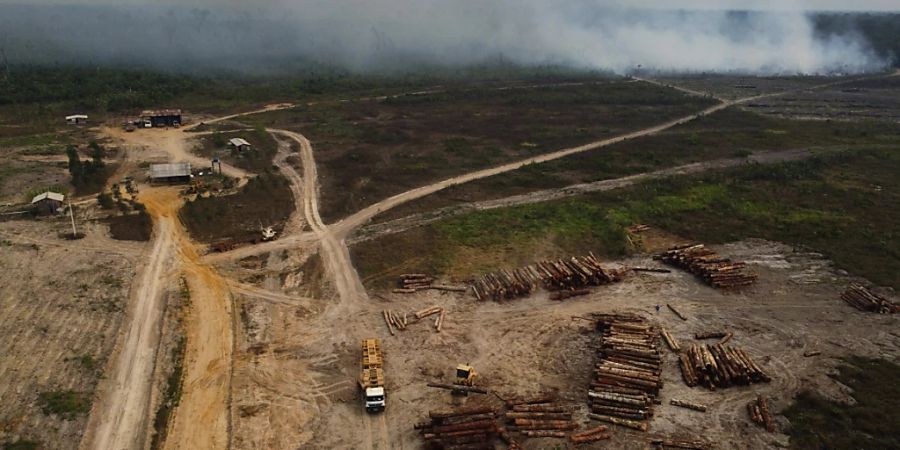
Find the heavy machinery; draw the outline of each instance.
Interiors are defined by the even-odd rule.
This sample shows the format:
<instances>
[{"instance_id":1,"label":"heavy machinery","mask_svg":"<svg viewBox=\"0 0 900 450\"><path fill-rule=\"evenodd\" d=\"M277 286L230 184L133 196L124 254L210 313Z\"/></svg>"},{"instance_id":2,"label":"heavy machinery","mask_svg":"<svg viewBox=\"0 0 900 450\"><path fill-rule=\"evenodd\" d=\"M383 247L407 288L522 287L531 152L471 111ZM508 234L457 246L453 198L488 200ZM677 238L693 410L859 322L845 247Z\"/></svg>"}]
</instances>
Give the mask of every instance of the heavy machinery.
<instances>
[{"instance_id":1,"label":"heavy machinery","mask_svg":"<svg viewBox=\"0 0 900 450\"><path fill-rule=\"evenodd\" d=\"M472 366L467 364L458 364L456 368L456 379L454 382L455 385L469 387L469 388L474 387L476 378L478 374ZM451 392L455 395L468 395L469 390L460 390L454 390Z\"/></svg>"},{"instance_id":2,"label":"heavy machinery","mask_svg":"<svg viewBox=\"0 0 900 450\"><path fill-rule=\"evenodd\" d=\"M361 372L359 382L363 392L366 411L371 413L383 411L385 407L384 373L383 364L383 357L380 339L366 339L362 341L362 347Z\"/></svg>"}]
</instances>

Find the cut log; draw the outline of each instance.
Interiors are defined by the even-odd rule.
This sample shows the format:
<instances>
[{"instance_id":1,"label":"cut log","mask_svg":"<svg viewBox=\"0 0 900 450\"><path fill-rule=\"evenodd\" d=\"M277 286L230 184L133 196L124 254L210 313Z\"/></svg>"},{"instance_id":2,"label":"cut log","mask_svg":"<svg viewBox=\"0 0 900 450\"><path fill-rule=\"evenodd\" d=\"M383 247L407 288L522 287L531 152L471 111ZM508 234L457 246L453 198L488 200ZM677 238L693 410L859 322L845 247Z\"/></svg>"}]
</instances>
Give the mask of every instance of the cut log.
<instances>
[{"instance_id":1,"label":"cut log","mask_svg":"<svg viewBox=\"0 0 900 450\"><path fill-rule=\"evenodd\" d=\"M464 391L467 392L483 394L487 394L490 392L488 390L472 386L454 385L445 384L437 383L427 383L428 387L450 390Z\"/></svg>"},{"instance_id":2,"label":"cut log","mask_svg":"<svg viewBox=\"0 0 900 450\"><path fill-rule=\"evenodd\" d=\"M667 303L666 305L668 309L669 309L677 316L684 321L687 321L687 318L673 306L672 305Z\"/></svg>"}]
</instances>

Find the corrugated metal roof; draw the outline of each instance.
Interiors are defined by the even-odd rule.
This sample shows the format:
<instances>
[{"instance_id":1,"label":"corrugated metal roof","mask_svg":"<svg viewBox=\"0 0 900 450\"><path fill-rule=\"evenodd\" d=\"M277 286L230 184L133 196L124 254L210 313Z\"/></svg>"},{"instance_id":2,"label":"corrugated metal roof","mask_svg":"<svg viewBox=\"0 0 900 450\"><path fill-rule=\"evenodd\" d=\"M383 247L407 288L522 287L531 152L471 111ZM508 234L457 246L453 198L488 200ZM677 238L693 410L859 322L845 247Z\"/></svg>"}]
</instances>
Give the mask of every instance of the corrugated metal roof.
<instances>
[{"instance_id":1,"label":"corrugated metal roof","mask_svg":"<svg viewBox=\"0 0 900 450\"><path fill-rule=\"evenodd\" d=\"M66 120L86 119L88 119L88 115L78 114L76 115L72 115L66 116Z\"/></svg>"},{"instance_id":2,"label":"corrugated metal roof","mask_svg":"<svg viewBox=\"0 0 900 450\"><path fill-rule=\"evenodd\" d=\"M170 116L174 116L181 115L182 111L179 109L164 109L160 110L144 110L141 114L142 117L149 117Z\"/></svg>"},{"instance_id":3,"label":"corrugated metal roof","mask_svg":"<svg viewBox=\"0 0 900 450\"><path fill-rule=\"evenodd\" d=\"M56 201L63 202L66 197L62 194L48 191L38 195L33 198L31 202L33 204L48 198Z\"/></svg>"},{"instance_id":4,"label":"corrugated metal roof","mask_svg":"<svg viewBox=\"0 0 900 450\"><path fill-rule=\"evenodd\" d=\"M150 164L150 178L156 178L182 177L191 175L191 163L171 163L169 164Z\"/></svg>"},{"instance_id":5,"label":"corrugated metal roof","mask_svg":"<svg viewBox=\"0 0 900 450\"><path fill-rule=\"evenodd\" d=\"M233 138L229 141L231 145L236 147L241 146L250 146L251 144L242 138Z\"/></svg>"}]
</instances>

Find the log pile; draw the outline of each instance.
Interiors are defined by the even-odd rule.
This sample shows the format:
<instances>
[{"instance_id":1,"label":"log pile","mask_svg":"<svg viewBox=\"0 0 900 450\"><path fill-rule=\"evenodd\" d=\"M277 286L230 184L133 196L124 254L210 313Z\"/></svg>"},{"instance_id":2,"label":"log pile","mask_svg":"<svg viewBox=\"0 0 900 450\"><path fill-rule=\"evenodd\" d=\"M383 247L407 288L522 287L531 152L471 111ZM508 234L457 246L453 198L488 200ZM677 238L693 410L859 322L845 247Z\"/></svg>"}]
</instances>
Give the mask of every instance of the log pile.
<instances>
[{"instance_id":1,"label":"log pile","mask_svg":"<svg viewBox=\"0 0 900 450\"><path fill-rule=\"evenodd\" d=\"M900 306L872 292L864 286L857 284L853 284L840 296L844 301L854 307L862 311L875 312L882 314L887 314L900 313Z\"/></svg>"},{"instance_id":2,"label":"log pile","mask_svg":"<svg viewBox=\"0 0 900 450\"><path fill-rule=\"evenodd\" d=\"M747 385L754 383L771 381L770 377L740 348L721 344L705 345L694 344L686 352L682 352L679 356L682 375L687 385L691 387L701 384L714 391L716 387L722 388L737 385Z\"/></svg>"},{"instance_id":3,"label":"log pile","mask_svg":"<svg viewBox=\"0 0 900 450\"><path fill-rule=\"evenodd\" d=\"M499 301L526 297L539 287L552 291L572 291L578 294L564 296L560 295L554 298L559 300L573 296L587 294L586 287L603 285L622 280L625 270L604 269L597 258L592 253L587 256L551 261L541 261L525 267L485 274L475 280L472 285L474 294L478 300L491 300Z\"/></svg>"},{"instance_id":4,"label":"log pile","mask_svg":"<svg viewBox=\"0 0 900 450\"><path fill-rule=\"evenodd\" d=\"M435 450L493 450L500 431L496 423L496 411L491 408L470 408L462 410L445 412L429 412L430 421L415 425L424 440L424 448Z\"/></svg>"},{"instance_id":5,"label":"log pile","mask_svg":"<svg viewBox=\"0 0 900 450\"><path fill-rule=\"evenodd\" d=\"M446 313L444 307L434 306L416 312L411 315L407 313L398 313L391 310L383 310L383 317L386 324L391 335L395 335L395 332L405 331L409 324L418 322L427 317L433 315L437 315L434 325L436 331L440 333Z\"/></svg>"},{"instance_id":6,"label":"log pile","mask_svg":"<svg viewBox=\"0 0 900 450\"><path fill-rule=\"evenodd\" d=\"M571 408L554 401L551 396L542 396L536 399L517 401L508 403L509 410L503 415L509 425L505 428L509 431L518 432L527 437L550 437L565 438L568 431L579 427L573 420Z\"/></svg>"},{"instance_id":7,"label":"log pile","mask_svg":"<svg viewBox=\"0 0 900 450\"><path fill-rule=\"evenodd\" d=\"M601 334L599 353L600 359L594 370L594 376L588 396L591 410L590 418L646 432L648 425L647 421L653 416L653 405L657 402L656 398L663 383L660 376L662 356L657 344L659 340L659 331L644 319L638 316L622 314L595 314L598 330Z\"/></svg>"},{"instance_id":8,"label":"log pile","mask_svg":"<svg viewBox=\"0 0 900 450\"><path fill-rule=\"evenodd\" d=\"M762 395L758 395L756 399L748 404L748 411L752 421L760 426L764 427L769 433L775 432L775 426L768 403L768 399Z\"/></svg>"},{"instance_id":9,"label":"log pile","mask_svg":"<svg viewBox=\"0 0 900 450\"><path fill-rule=\"evenodd\" d=\"M710 285L717 288L736 288L752 284L758 277L754 274L746 272L746 263L738 262L723 257L714 251L707 248L702 244L688 244L674 247L655 257L666 263L686 270L694 274Z\"/></svg>"},{"instance_id":10,"label":"log pile","mask_svg":"<svg viewBox=\"0 0 900 450\"><path fill-rule=\"evenodd\" d=\"M425 290L429 289L459 292L465 292L468 288L464 286L455 286L437 285L433 284L435 279L425 274L412 273L410 274L401 274L398 280L397 288L393 289L392 293L414 293L420 290Z\"/></svg>"}]
</instances>

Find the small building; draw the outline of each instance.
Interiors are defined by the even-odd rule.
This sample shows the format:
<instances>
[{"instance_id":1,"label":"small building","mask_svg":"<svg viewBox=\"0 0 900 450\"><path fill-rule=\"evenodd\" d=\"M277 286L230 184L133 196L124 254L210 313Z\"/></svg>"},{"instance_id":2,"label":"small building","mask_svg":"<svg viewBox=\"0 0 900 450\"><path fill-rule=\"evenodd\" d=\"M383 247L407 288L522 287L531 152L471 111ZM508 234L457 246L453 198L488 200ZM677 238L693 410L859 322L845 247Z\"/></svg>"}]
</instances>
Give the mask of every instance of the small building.
<instances>
[{"instance_id":1,"label":"small building","mask_svg":"<svg viewBox=\"0 0 900 450\"><path fill-rule=\"evenodd\" d=\"M191 163L169 163L167 164L150 164L150 179L151 183L168 183L172 184L179 183L186 183L190 181L191 175Z\"/></svg>"},{"instance_id":2,"label":"small building","mask_svg":"<svg viewBox=\"0 0 900 450\"><path fill-rule=\"evenodd\" d=\"M41 215L48 215L57 214L63 211L62 205L65 199L64 194L48 191L35 196L31 201L31 205L36 214Z\"/></svg>"},{"instance_id":3,"label":"small building","mask_svg":"<svg viewBox=\"0 0 900 450\"><path fill-rule=\"evenodd\" d=\"M66 116L66 123L70 125L79 125L86 124L88 119L88 115L79 114L74 115L70 115Z\"/></svg>"},{"instance_id":4,"label":"small building","mask_svg":"<svg viewBox=\"0 0 900 450\"><path fill-rule=\"evenodd\" d=\"M228 146L240 152L248 151L252 149L251 143L242 138L232 138L229 142Z\"/></svg>"},{"instance_id":5,"label":"small building","mask_svg":"<svg viewBox=\"0 0 900 450\"><path fill-rule=\"evenodd\" d=\"M164 109L162 110L146 110L141 113L141 118L144 123L148 123L153 127L181 126L182 122L182 113L180 109Z\"/></svg>"}]
</instances>

